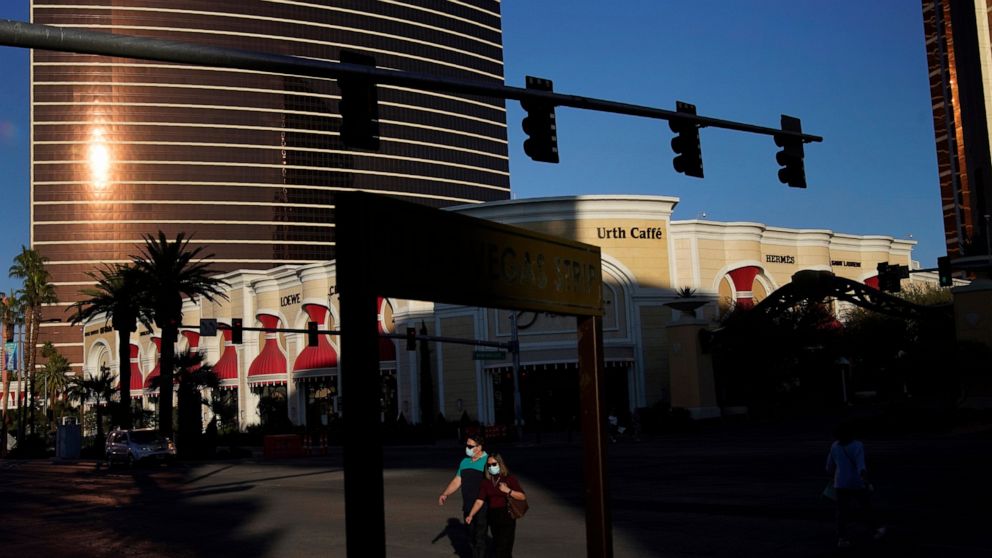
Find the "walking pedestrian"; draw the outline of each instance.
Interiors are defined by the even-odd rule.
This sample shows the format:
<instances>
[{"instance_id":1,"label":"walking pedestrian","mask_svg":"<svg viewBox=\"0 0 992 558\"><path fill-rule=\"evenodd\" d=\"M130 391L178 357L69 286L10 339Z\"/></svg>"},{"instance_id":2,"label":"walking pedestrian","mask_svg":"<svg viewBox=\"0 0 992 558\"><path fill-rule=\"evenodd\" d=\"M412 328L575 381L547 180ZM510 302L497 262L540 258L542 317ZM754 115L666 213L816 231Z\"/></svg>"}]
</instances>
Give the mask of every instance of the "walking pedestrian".
<instances>
[{"instance_id":1,"label":"walking pedestrian","mask_svg":"<svg viewBox=\"0 0 992 558\"><path fill-rule=\"evenodd\" d=\"M826 471L833 475L833 485L836 496L837 547L842 548L850 547L849 527L856 506L863 516L863 520L873 531L873 538L878 539L885 535L886 529L877 519L871 504L871 494L874 489L869 479L865 461L865 452L863 443L855 438L853 426L849 423L842 423L835 431L835 440L831 446L826 463Z\"/></svg>"},{"instance_id":2,"label":"walking pedestrian","mask_svg":"<svg viewBox=\"0 0 992 558\"><path fill-rule=\"evenodd\" d=\"M485 515L481 521L470 523L467 519L480 491L484 478L484 469L488 456L483 449L484 442L481 434L470 435L465 440L465 456L461 461L455 475L438 498L438 505L443 506L446 502L448 497L460 489L462 496L462 516L467 527L469 543L473 558L485 558L487 543L487 524Z\"/></svg>"},{"instance_id":3,"label":"walking pedestrian","mask_svg":"<svg viewBox=\"0 0 992 558\"><path fill-rule=\"evenodd\" d=\"M511 475L503 457L500 453L494 452L486 461L485 483L483 482L477 498L465 521L471 525L480 517L488 516L488 522L491 529L495 545L495 558L511 558L515 537L516 520L509 514L508 499L526 501L527 497L516 478ZM487 504L488 504L488 513L480 513Z\"/></svg>"}]
</instances>

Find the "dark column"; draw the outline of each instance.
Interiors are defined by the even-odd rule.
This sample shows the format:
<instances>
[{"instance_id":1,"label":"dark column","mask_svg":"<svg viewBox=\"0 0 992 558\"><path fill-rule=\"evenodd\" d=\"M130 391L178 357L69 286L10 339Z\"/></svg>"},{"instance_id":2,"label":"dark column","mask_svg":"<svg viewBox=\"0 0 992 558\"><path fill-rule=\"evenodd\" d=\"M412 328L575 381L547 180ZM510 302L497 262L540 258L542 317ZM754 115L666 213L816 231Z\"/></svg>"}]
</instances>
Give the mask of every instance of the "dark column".
<instances>
[{"instance_id":1,"label":"dark column","mask_svg":"<svg viewBox=\"0 0 992 558\"><path fill-rule=\"evenodd\" d=\"M347 556L355 558L382 558L386 557L385 542L383 463L379 403L377 296L363 276L365 260L375 256L374 247L369 246L358 229L365 218L373 218L358 204L339 203L337 207L337 236L338 242L337 281L340 295L341 327L341 379L343 410L343 452Z\"/></svg>"}]
</instances>

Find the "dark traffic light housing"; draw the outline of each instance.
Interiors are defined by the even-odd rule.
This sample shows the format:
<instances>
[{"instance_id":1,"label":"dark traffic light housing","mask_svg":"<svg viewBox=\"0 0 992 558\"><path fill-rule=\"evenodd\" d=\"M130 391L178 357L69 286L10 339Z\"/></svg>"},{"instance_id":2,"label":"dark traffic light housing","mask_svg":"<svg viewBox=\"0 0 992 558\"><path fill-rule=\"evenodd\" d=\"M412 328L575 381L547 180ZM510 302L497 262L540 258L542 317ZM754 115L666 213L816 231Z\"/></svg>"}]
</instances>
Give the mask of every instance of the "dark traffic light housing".
<instances>
[{"instance_id":1,"label":"dark traffic light housing","mask_svg":"<svg viewBox=\"0 0 992 558\"><path fill-rule=\"evenodd\" d=\"M406 349L409 351L415 351L417 347L417 332L415 327L406 327Z\"/></svg>"},{"instance_id":2,"label":"dark traffic light housing","mask_svg":"<svg viewBox=\"0 0 992 558\"><path fill-rule=\"evenodd\" d=\"M314 347L318 346L318 326L317 322L309 321L307 324L307 347Z\"/></svg>"},{"instance_id":3,"label":"dark traffic light housing","mask_svg":"<svg viewBox=\"0 0 992 558\"><path fill-rule=\"evenodd\" d=\"M692 177L703 178L703 169L699 131L699 126L692 120L673 117L669 122L670 129L677 134L671 141L671 146L676 155L673 160L673 168L678 172ZM676 111L680 113L696 115L696 107L692 104L676 101Z\"/></svg>"},{"instance_id":4,"label":"dark traffic light housing","mask_svg":"<svg viewBox=\"0 0 992 558\"><path fill-rule=\"evenodd\" d=\"M949 287L953 286L952 268L950 258L949 256L937 257L937 261L939 284L942 287Z\"/></svg>"},{"instance_id":5,"label":"dark traffic light housing","mask_svg":"<svg viewBox=\"0 0 992 558\"><path fill-rule=\"evenodd\" d=\"M877 266L879 290L886 292L901 292L901 279L909 278L909 270L908 266L891 264L884 262L879 262Z\"/></svg>"},{"instance_id":6,"label":"dark traffic light housing","mask_svg":"<svg viewBox=\"0 0 992 558\"><path fill-rule=\"evenodd\" d=\"M241 344L243 340L243 322L242 318L232 318L231 322L232 338L232 344Z\"/></svg>"},{"instance_id":7,"label":"dark traffic light housing","mask_svg":"<svg viewBox=\"0 0 992 558\"><path fill-rule=\"evenodd\" d=\"M378 150L380 146L377 83L368 77L352 76L340 76L337 81L340 92L339 110L341 115L340 139L345 146L359 149ZM375 61L374 57L349 51L340 51L340 62L349 64L367 66L375 69Z\"/></svg>"},{"instance_id":8,"label":"dark traffic light housing","mask_svg":"<svg viewBox=\"0 0 992 558\"><path fill-rule=\"evenodd\" d=\"M803 141L800 137L789 135L775 135L774 140L777 146L784 148L776 154L776 160L782 168L777 172L780 182L796 188L807 188L804 164L804 152ZM781 115L781 130L788 132L802 133L801 123L800 119L785 115Z\"/></svg>"},{"instance_id":9,"label":"dark traffic light housing","mask_svg":"<svg viewBox=\"0 0 992 558\"><path fill-rule=\"evenodd\" d=\"M548 101L526 98L521 100L521 106L527 114L522 123L523 130L528 136L523 145L525 153L535 161L553 163L559 163L559 159L555 105ZM551 80L526 75L526 88L543 91L553 91L553 84Z\"/></svg>"}]
</instances>

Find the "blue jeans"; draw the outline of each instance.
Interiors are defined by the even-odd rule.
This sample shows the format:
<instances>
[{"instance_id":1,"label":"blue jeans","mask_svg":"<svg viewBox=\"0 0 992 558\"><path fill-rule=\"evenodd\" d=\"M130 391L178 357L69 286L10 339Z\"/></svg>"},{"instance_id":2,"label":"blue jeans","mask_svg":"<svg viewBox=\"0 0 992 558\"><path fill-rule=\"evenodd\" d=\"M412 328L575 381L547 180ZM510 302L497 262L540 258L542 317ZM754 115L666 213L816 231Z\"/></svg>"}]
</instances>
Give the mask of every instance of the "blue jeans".
<instances>
[{"instance_id":1,"label":"blue jeans","mask_svg":"<svg viewBox=\"0 0 992 558\"><path fill-rule=\"evenodd\" d=\"M851 489L837 488L836 510L837 530L838 537L846 538L848 534L848 526L855 515L856 507L861 513L862 519L867 526L876 530L880 525L875 516L870 500L871 494L867 489Z\"/></svg>"}]
</instances>

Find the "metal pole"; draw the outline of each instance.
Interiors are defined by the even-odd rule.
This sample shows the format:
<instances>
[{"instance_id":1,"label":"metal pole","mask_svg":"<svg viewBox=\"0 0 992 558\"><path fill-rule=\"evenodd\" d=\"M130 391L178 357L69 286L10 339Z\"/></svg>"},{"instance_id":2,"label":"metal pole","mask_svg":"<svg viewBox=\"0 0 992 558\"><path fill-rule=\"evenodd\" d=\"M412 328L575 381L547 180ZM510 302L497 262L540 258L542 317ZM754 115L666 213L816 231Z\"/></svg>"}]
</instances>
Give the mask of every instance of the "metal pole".
<instances>
[{"instance_id":1,"label":"metal pole","mask_svg":"<svg viewBox=\"0 0 992 558\"><path fill-rule=\"evenodd\" d=\"M0 45L182 63L218 67L245 69L324 78L349 76L370 78L380 85L394 85L426 90L475 95L517 100L542 100L561 106L666 120L677 119L692 122L702 127L713 127L780 137L799 137L805 142L821 142L823 137L696 115L669 110L580 96L509 86L495 82L475 81L377 68L355 64L330 62L157 39L121 35L8 20L0 20Z\"/></svg>"},{"instance_id":2,"label":"metal pole","mask_svg":"<svg viewBox=\"0 0 992 558\"><path fill-rule=\"evenodd\" d=\"M985 232L987 248L987 256L992 262L992 236L990 236L990 220L992 220L992 215L987 214L984 215L985 225Z\"/></svg>"},{"instance_id":3,"label":"metal pole","mask_svg":"<svg viewBox=\"0 0 992 558\"><path fill-rule=\"evenodd\" d=\"M511 342L513 346L512 354L513 372L514 408L514 419L518 441L523 440L523 430L524 422L522 414L522 406L519 380L520 358L520 354L517 321L517 311L510 311L511 329Z\"/></svg>"},{"instance_id":4,"label":"metal pole","mask_svg":"<svg viewBox=\"0 0 992 558\"><path fill-rule=\"evenodd\" d=\"M587 552L588 558L609 558L613 557L612 524L607 496L607 469L603 414L605 383L603 357L602 318L597 316L584 316L577 319L578 333L578 345L581 428L583 436L583 470L585 494Z\"/></svg>"}]
</instances>

